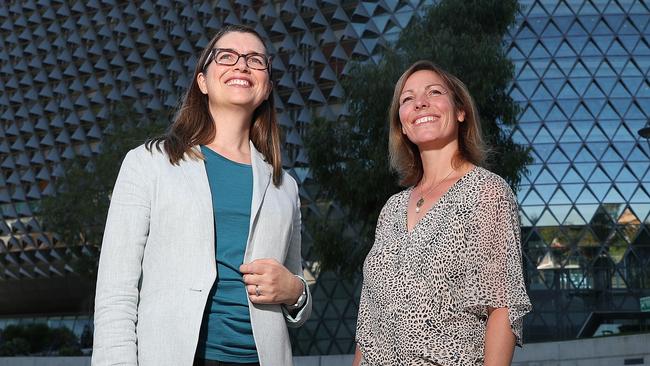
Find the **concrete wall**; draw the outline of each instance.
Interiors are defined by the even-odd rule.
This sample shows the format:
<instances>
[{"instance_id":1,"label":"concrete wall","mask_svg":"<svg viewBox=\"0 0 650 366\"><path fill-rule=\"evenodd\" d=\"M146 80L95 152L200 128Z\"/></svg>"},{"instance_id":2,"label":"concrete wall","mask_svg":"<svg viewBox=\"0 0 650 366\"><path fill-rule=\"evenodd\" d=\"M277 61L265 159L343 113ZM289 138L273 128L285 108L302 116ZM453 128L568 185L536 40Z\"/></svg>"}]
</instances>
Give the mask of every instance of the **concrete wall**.
<instances>
[{"instance_id":1,"label":"concrete wall","mask_svg":"<svg viewBox=\"0 0 650 366\"><path fill-rule=\"evenodd\" d=\"M641 365L650 366L650 334L641 334L639 335L617 336L558 342L551 342L527 344L522 348L516 349L512 366L598 366ZM90 357L85 357L0 357L0 366L90 366ZM294 358L294 366L351 366L353 355L331 355L329 356L307 356Z\"/></svg>"}]
</instances>

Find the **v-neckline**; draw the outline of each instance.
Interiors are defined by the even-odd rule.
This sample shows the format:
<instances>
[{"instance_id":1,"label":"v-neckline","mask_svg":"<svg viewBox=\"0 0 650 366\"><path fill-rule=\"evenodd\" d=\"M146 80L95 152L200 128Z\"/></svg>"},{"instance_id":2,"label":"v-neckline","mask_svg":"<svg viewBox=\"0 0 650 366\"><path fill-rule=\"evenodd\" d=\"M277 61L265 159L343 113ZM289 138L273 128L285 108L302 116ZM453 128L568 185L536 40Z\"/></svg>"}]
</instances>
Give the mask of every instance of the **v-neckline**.
<instances>
[{"instance_id":1,"label":"v-neckline","mask_svg":"<svg viewBox=\"0 0 650 366\"><path fill-rule=\"evenodd\" d=\"M411 235L420 225L420 224L440 203L444 199L449 195L452 190L454 190L459 183L467 177L479 167L475 165L466 172L451 185L449 187L433 204L418 221L416 221L413 227L409 231L408 222L408 207L411 195L415 186L410 187L407 191L405 199L403 203L404 206L403 213L404 226L406 230L407 235Z\"/></svg>"}]
</instances>

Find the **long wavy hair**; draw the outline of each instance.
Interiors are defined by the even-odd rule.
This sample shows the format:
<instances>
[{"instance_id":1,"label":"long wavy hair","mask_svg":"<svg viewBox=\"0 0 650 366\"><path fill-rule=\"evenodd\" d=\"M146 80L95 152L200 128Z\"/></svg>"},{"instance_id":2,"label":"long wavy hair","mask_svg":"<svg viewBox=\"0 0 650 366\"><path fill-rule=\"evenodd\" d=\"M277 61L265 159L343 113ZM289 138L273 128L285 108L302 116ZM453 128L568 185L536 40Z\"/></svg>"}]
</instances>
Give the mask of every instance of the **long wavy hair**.
<instances>
[{"instance_id":1,"label":"long wavy hair","mask_svg":"<svg viewBox=\"0 0 650 366\"><path fill-rule=\"evenodd\" d=\"M252 28L241 25L227 25L217 33L203 50L196 64L191 83L175 116L173 122L164 134L146 142L145 146L151 151L153 147L160 151L164 150L168 156L171 164L176 165L187 156L191 159L204 159L199 149L195 149L195 145L203 145L211 143L215 138L217 131L208 107L208 96L202 93L198 85L197 78L199 74L205 71L213 54L212 50L218 41L225 35L232 32L248 33L257 37L268 50L261 36ZM271 91L267 99L256 108L253 114L250 131L250 138L253 144L272 167L274 185L279 186L282 181L281 142L274 101L273 91ZM271 68L269 64L269 82L271 82Z\"/></svg>"},{"instance_id":2,"label":"long wavy hair","mask_svg":"<svg viewBox=\"0 0 650 366\"><path fill-rule=\"evenodd\" d=\"M402 133L402 127L399 115L399 99L407 79L417 71L428 70L437 74L443 81L449 91L456 113L462 110L465 114L465 120L459 124L458 133L459 150L451 164L457 166L466 161L478 166L483 166L487 150L482 137L480 122L480 118L472 98L464 83L458 78L428 60L422 60L416 62L407 69L397 81L389 112L389 153L391 169L398 173L401 186L411 186L416 184L423 178L423 165L418 147Z\"/></svg>"}]
</instances>

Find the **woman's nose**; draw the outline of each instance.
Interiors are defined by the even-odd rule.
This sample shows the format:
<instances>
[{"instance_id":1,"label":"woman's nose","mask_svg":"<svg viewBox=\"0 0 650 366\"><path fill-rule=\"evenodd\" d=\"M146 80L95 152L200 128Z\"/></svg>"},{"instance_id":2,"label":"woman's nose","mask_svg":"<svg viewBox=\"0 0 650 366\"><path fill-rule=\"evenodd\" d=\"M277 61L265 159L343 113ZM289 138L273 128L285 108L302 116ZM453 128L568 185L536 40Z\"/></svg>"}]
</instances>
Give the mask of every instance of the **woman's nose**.
<instances>
[{"instance_id":1,"label":"woman's nose","mask_svg":"<svg viewBox=\"0 0 650 366\"><path fill-rule=\"evenodd\" d=\"M233 65L235 69L242 71L245 70L249 70L249 68L247 64L246 58L240 56L235 64Z\"/></svg>"},{"instance_id":2,"label":"woman's nose","mask_svg":"<svg viewBox=\"0 0 650 366\"><path fill-rule=\"evenodd\" d=\"M427 108L429 105L429 104L427 99L423 97L420 97L416 99L415 104L415 109L418 110L423 108Z\"/></svg>"}]
</instances>

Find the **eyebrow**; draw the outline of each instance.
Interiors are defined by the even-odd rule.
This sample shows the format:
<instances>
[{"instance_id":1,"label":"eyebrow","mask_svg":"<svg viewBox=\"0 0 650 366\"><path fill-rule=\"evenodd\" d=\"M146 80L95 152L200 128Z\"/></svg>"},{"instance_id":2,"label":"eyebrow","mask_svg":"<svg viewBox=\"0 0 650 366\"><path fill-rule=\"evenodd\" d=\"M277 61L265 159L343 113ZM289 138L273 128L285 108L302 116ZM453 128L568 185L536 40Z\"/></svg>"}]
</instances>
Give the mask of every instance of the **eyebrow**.
<instances>
[{"instance_id":1,"label":"eyebrow","mask_svg":"<svg viewBox=\"0 0 650 366\"><path fill-rule=\"evenodd\" d=\"M425 90L430 88L434 86L439 86L443 88L447 89L445 86L439 83L432 83L434 84L430 84L425 87ZM407 93L413 93L413 91L412 89L408 89L401 92L400 95Z\"/></svg>"},{"instance_id":2,"label":"eyebrow","mask_svg":"<svg viewBox=\"0 0 650 366\"><path fill-rule=\"evenodd\" d=\"M228 48L214 47L214 49L219 50L226 51L230 51L241 54L257 54L266 56L266 52L265 51L259 52L261 51L249 50L248 52L242 53L234 49L230 48Z\"/></svg>"}]
</instances>

